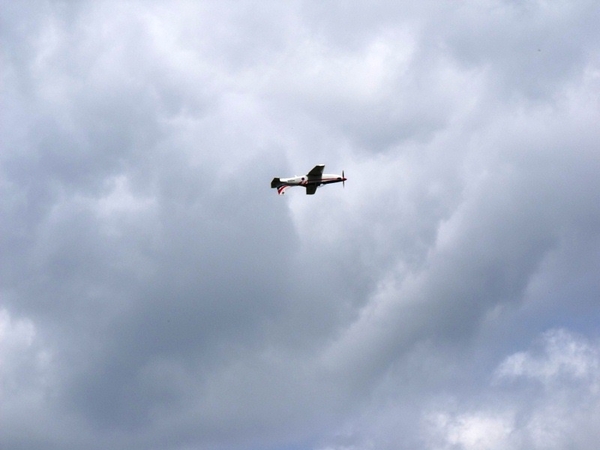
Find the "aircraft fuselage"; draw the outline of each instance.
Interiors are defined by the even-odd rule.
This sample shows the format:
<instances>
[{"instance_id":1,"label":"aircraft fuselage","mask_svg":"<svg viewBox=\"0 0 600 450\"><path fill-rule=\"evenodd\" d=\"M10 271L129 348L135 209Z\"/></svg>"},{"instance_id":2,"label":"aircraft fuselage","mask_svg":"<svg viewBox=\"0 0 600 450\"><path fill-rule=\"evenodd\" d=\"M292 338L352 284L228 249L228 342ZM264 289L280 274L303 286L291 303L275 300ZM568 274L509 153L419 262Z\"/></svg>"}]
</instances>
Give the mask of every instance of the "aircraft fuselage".
<instances>
[{"instance_id":1,"label":"aircraft fuselage","mask_svg":"<svg viewBox=\"0 0 600 450\"><path fill-rule=\"evenodd\" d=\"M343 184L346 180L343 170L341 174L323 174L324 165L316 165L307 175L284 178L274 178L271 183L271 188L277 188L279 195L283 194L286 188L296 186L301 186L306 188L306 194L311 195L315 193L317 188L322 185L342 182Z\"/></svg>"},{"instance_id":2,"label":"aircraft fuselage","mask_svg":"<svg viewBox=\"0 0 600 450\"><path fill-rule=\"evenodd\" d=\"M315 185L320 186L326 184L336 183L345 181L345 178L338 174L324 174L320 177L296 176L288 178L280 178L280 182L286 184L290 186L300 186Z\"/></svg>"}]
</instances>

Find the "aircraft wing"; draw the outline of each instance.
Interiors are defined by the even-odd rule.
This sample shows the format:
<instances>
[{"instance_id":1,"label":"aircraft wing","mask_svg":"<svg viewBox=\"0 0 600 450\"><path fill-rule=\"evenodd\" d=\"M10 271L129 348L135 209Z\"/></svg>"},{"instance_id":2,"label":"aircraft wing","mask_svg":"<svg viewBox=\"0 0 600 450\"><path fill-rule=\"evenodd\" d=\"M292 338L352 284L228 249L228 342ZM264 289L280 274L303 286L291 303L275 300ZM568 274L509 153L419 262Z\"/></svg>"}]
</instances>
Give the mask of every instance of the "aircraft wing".
<instances>
[{"instance_id":1,"label":"aircraft wing","mask_svg":"<svg viewBox=\"0 0 600 450\"><path fill-rule=\"evenodd\" d=\"M309 177L322 178L322 176L325 165L321 164L322 165L317 165L306 175Z\"/></svg>"},{"instance_id":2,"label":"aircraft wing","mask_svg":"<svg viewBox=\"0 0 600 450\"><path fill-rule=\"evenodd\" d=\"M311 195L315 194L316 191L318 186L314 184L310 184L306 186L306 193L307 195Z\"/></svg>"}]
</instances>

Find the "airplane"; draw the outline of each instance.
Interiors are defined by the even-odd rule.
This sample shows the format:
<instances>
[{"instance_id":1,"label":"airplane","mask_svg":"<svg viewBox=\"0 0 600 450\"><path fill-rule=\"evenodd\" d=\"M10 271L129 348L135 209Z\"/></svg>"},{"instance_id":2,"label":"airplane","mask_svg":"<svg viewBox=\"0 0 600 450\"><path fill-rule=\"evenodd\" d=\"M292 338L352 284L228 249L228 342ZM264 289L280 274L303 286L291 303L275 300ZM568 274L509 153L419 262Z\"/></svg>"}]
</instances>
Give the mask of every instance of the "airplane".
<instances>
[{"instance_id":1,"label":"airplane","mask_svg":"<svg viewBox=\"0 0 600 450\"><path fill-rule=\"evenodd\" d=\"M322 185L341 182L345 186L346 177L343 170L341 175L333 174L323 174L325 164L321 164L315 166L308 174L301 176L297 176L289 178L274 178L271 183L271 188L277 188L278 195L283 195L286 189L293 186L302 186L306 188L306 195L314 195L318 187Z\"/></svg>"}]
</instances>

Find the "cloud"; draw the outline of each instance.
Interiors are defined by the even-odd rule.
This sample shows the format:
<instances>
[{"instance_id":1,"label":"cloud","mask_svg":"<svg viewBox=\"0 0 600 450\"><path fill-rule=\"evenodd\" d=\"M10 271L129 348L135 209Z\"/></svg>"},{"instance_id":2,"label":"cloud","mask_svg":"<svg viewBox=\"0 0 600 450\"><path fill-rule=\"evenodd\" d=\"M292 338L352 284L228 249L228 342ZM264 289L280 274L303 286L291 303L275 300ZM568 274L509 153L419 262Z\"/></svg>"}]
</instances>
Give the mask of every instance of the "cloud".
<instances>
[{"instance_id":1,"label":"cloud","mask_svg":"<svg viewBox=\"0 0 600 450\"><path fill-rule=\"evenodd\" d=\"M57 382L53 368L54 356L51 350L45 347L35 325L31 320L14 318L6 309L2 308L0 314L0 398L3 420L2 441L8 444L21 442L23 436L28 435L30 442L42 442L46 437L45 428L54 421L47 415L52 406L54 391Z\"/></svg>"},{"instance_id":2,"label":"cloud","mask_svg":"<svg viewBox=\"0 0 600 450\"><path fill-rule=\"evenodd\" d=\"M509 379L523 377L529 378L546 383L551 383L562 376L574 380L592 378L599 374L599 364L597 350L584 341L580 342L564 330L558 330L547 333L544 337L544 353L542 357L536 357L528 352L519 352L506 359L499 368L497 375L499 379Z\"/></svg>"},{"instance_id":3,"label":"cloud","mask_svg":"<svg viewBox=\"0 0 600 450\"><path fill-rule=\"evenodd\" d=\"M515 448L566 448L573 446L580 448L593 448L598 433L592 425L597 420L600 409L600 400L598 388L598 379L600 372L598 366L599 347L597 342L573 334L563 329L548 331L542 335L536 349L509 355L496 370L496 381L488 393L484 393L488 406L479 405L469 412L461 411L435 413L428 417L429 425L434 432L437 448ZM535 387L536 383L541 383L541 391Z\"/></svg>"},{"instance_id":4,"label":"cloud","mask_svg":"<svg viewBox=\"0 0 600 450\"><path fill-rule=\"evenodd\" d=\"M416 400L408 389L388 386L384 389L385 395L376 395L361 416L349 422L318 449L424 448L465 449L487 448L492 449L561 448L594 448L598 433L593 424L597 422L600 410L598 357L600 349L597 340L592 340L564 329L552 329L538 336L529 350L517 352L503 357L499 364L484 375L488 383L477 383L462 391L454 382L439 390L430 390L428 394L419 393ZM414 381L404 373L403 380L414 388ZM419 376L430 376L426 370Z\"/></svg>"},{"instance_id":5,"label":"cloud","mask_svg":"<svg viewBox=\"0 0 600 450\"><path fill-rule=\"evenodd\" d=\"M473 449L479 448L498 449L502 449L515 448L511 441L512 426L511 421L499 416L473 415L467 414L451 418L444 414L440 414L434 418L430 419L443 436L445 443L440 446L437 443L437 448L450 448Z\"/></svg>"},{"instance_id":6,"label":"cloud","mask_svg":"<svg viewBox=\"0 0 600 450\"><path fill-rule=\"evenodd\" d=\"M600 223L597 140L599 89L597 11L592 1L570 2L427 2L414 6L381 1L367 7L330 2L141 2L9 4L2 11L3 114L0 189L0 255L3 398L11 400L0 446L32 448L428 448L523 447L551 441L560 449L576 441L585 448L595 435L583 414L557 428L595 379ZM318 162L349 177L346 187L328 186L309 198L298 189L279 199L268 187L271 177L306 172ZM537 335L549 329L565 329L543 335L537 347L523 351ZM590 417L596 417L595 393L586 405Z\"/></svg>"}]
</instances>

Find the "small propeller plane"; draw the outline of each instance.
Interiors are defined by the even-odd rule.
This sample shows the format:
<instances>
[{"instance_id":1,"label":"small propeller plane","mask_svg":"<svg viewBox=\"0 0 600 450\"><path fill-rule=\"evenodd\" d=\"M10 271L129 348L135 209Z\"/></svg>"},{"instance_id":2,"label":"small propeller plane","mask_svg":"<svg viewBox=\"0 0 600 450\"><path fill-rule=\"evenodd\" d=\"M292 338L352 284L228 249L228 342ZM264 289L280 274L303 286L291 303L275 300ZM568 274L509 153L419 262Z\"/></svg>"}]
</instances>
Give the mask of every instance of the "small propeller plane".
<instances>
[{"instance_id":1,"label":"small propeller plane","mask_svg":"<svg viewBox=\"0 0 600 450\"><path fill-rule=\"evenodd\" d=\"M293 186L302 186L306 188L306 195L314 195L320 185L342 182L344 187L346 179L343 170L341 175L333 174L323 174L323 172L325 165L321 164L322 165L317 165L307 174L303 176L297 176L289 178L274 178L271 183L271 188L277 188L278 195L283 195L286 189Z\"/></svg>"}]
</instances>

